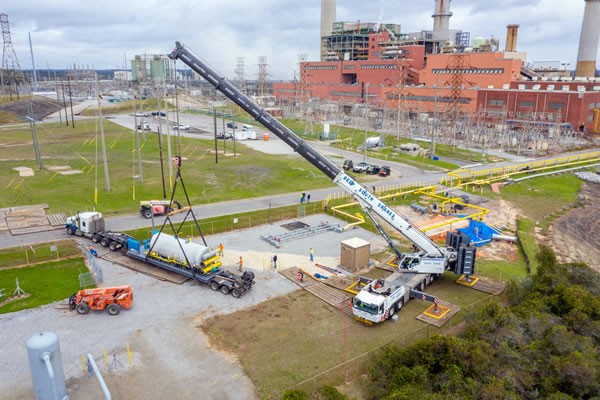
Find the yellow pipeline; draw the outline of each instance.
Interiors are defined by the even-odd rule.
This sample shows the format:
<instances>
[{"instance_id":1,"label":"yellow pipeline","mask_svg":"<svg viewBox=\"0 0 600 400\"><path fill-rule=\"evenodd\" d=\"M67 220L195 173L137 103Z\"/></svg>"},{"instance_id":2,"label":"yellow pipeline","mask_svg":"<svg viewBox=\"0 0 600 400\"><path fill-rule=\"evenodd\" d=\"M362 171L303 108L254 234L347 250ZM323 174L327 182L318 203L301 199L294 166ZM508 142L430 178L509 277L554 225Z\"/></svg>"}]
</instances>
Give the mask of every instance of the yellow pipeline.
<instances>
[{"instance_id":1,"label":"yellow pipeline","mask_svg":"<svg viewBox=\"0 0 600 400\"><path fill-rule=\"evenodd\" d=\"M468 180L476 178L487 177L488 180L499 175L508 176L522 173L527 167L527 171L548 169L552 168L563 167L591 162L600 160L600 152L592 152L584 154L568 156L545 160L536 161L504 167L493 168L484 170L472 171L467 168L447 173L451 180L451 184L454 179L458 180L455 186L459 187L463 185L463 180Z\"/></svg>"},{"instance_id":2,"label":"yellow pipeline","mask_svg":"<svg viewBox=\"0 0 600 400\"><path fill-rule=\"evenodd\" d=\"M424 190L419 190L415 191L415 194L421 194L438 199L442 200L441 205L442 210L444 210L446 204L451 203L461 205L464 207L469 207L473 209L479 210L479 212L462 217L459 217L436 224L424 227L419 229L422 231L426 231L431 230L467 219L482 220L485 214L489 213L489 209L488 209L471 204L463 202L461 198L449 198L436 194L434 189L430 193L425 190L430 190L435 187L434 185L433 187L423 188Z\"/></svg>"}]
</instances>

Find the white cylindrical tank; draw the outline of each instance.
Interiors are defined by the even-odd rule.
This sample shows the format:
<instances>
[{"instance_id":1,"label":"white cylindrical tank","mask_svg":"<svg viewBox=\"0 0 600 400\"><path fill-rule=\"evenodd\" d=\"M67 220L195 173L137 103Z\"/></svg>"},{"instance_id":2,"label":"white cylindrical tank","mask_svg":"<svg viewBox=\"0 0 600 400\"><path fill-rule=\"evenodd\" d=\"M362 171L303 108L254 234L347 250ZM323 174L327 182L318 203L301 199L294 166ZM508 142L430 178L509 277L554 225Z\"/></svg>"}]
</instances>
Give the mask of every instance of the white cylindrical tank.
<instances>
[{"instance_id":1,"label":"white cylindrical tank","mask_svg":"<svg viewBox=\"0 0 600 400\"><path fill-rule=\"evenodd\" d=\"M30 338L27 342L27 349L29 362L35 394L36 400L67 400L70 398L67 394L59 344L57 335L51 332L43 332Z\"/></svg>"},{"instance_id":2,"label":"white cylindrical tank","mask_svg":"<svg viewBox=\"0 0 600 400\"><path fill-rule=\"evenodd\" d=\"M192 266L201 266L205 260L215 256L216 250L211 251L209 248L200 244L182 239L163 233L156 233L151 237L150 247L152 251L158 253L162 258L175 259L182 262L186 260L186 256Z\"/></svg>"},{"instance_id":3,"label":"white cylindrical tank","mask_svg":"<svg viewBox=\"0 0 600 400\"><path fill-rule=\"evenodd\" d=\"M576 73L576 77L594 77L596 70L596 61L600 32L600 0L585 0L585 8L581 31L577 60Z\"/></svg>"}]
</instances>

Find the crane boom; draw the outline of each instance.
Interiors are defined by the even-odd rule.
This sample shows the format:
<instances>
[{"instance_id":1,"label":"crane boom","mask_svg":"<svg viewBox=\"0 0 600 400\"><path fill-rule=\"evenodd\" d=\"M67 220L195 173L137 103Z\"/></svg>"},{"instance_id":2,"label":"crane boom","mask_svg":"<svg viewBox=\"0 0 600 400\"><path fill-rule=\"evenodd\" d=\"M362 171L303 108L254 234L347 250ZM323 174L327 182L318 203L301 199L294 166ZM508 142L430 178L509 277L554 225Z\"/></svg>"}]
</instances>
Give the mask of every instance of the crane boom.
<instances>
[{"instance_id":1,"label":"crane boom","mask_svg":"<svg viewBox=\"0 0 600 400\"><path fill-rule=\"evenodd\" d=\"M178 41L176 47L169 56L173 60L179 59L199 74L227 97L242 108L300 155L321 171L358 201L363 209L371 211L384 220L421 250L419 254L411 255L410 260L419 260L409 266L403 265L415 272L426 273L441 273L447 268L449 259L455 258L456 253L449 249L443 249L424 233L393 211L331 161L317 151L313 147L268 113L211 67Z\"/></svg>"}]
</instances>

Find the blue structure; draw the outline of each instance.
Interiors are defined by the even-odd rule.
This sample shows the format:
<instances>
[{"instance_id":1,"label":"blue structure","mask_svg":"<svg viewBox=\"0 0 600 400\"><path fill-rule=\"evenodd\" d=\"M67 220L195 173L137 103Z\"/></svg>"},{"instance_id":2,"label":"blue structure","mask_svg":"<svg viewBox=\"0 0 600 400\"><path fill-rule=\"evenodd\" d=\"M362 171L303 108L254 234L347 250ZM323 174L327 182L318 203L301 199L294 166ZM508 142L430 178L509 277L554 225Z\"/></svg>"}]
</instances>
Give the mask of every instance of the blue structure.
<instances>
[{"instance_id":1,"label":"blue structure","mask_svg":"<svg viewBox=\"0 0 600 400\"><path fill-rule=\"evenodd\" d=\"M462 228L457 229L458 231L467 235L471 238L471 243L478 247L482 246L492 241L494 233L499 235L500 231L480 221L470 220L468 227Z\"/></svg>"}]
</instances>

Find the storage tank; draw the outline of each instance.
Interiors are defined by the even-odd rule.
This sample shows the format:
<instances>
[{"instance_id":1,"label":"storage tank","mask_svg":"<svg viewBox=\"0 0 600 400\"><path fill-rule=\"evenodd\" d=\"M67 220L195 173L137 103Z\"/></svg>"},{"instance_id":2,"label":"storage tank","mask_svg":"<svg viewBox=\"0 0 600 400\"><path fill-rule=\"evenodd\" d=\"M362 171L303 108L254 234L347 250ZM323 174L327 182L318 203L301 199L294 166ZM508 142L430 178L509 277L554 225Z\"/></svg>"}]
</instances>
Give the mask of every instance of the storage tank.
<instances>
[{"instance_id":1,"label":"storage tank","mask_svg":"<svg viewBox=\"0 0 600 400\"><path fill-rule=\"evenodd\" d=\"M215 256L217 251L197 243L179 238L163 233L157 233L152 236L150 243L150 247L152 251L158 253L161 257L178 261L183 262L187 259L193 268L194 267L203 266L204 262L205 261Z\"/></svg>"},{"instance_id":2,"label":"storage tank","mask_svg":"<svg viewBox=\"0 0 600 400\"><path fill-rule=\"evenodd\" d=\"M36 399L65 400L69 399L66 388L59 343L57 335L51 332L43 332L30 338L27 342L27 351Z\"/></svg>"}]
</instances>

